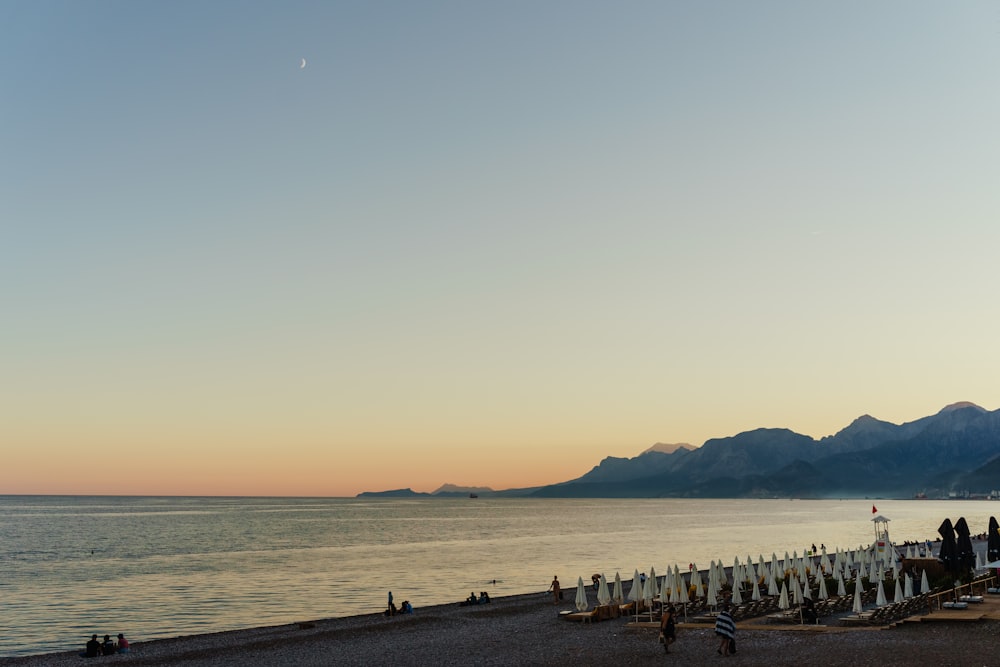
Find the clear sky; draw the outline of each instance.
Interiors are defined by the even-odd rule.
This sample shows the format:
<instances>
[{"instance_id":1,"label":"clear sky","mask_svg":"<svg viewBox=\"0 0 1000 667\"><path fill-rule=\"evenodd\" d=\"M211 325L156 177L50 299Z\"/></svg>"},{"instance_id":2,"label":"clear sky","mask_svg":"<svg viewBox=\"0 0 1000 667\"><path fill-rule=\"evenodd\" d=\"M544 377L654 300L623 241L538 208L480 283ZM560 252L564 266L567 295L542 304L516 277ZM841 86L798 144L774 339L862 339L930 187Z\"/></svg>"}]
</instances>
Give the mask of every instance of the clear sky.
<instances>
[{"instance_id":1,"label":"clear sky","mask_svg":"<svg viewBox=\"0 0 1000 667\"><path fill-rule=\"evenodd\" d=\"M1000 408L1000 272L1000 6L991 1L803 2L377 1L325 2L0 0L0 453L0 493L335 495L404 487L430 492L445 482L506 488L558 482L581 475L607 455L632 457L657 441L694 443L759 427L785 427L816 437L832 434L863 413L900 424L962 399Z\"/></svg>"}]
</instances>

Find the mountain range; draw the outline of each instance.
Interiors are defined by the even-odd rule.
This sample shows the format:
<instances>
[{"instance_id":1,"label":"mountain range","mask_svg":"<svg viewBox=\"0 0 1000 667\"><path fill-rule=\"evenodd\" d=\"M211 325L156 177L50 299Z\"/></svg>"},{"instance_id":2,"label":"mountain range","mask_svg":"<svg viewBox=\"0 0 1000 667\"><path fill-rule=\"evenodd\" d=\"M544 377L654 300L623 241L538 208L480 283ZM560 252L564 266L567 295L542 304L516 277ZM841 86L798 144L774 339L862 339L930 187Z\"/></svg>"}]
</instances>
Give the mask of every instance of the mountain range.
<instances>
[{"instance_id":1,"label":"mountain range","mask_svg":"<svg viewBox=\"0 0 1000 667\"><path fill-rule=\"evenodd\" d=\"M1000 410L988 411L970 402L951 404L933 415L899 425L863 415L837 433L819 440L782 428L762 428L727 437L708 440L701 446L656 444L633 458L607 457L587 473L576 479L541 487L495 491L490 489L446 485L432 494L418 494L408 489L385 492L367 492L359 496L453 495L553 497L636 497L766 498L777 497L818 498L841 497L944 497L950 494L988 494L1000 487Z\"/></svg>"}]
</instances>

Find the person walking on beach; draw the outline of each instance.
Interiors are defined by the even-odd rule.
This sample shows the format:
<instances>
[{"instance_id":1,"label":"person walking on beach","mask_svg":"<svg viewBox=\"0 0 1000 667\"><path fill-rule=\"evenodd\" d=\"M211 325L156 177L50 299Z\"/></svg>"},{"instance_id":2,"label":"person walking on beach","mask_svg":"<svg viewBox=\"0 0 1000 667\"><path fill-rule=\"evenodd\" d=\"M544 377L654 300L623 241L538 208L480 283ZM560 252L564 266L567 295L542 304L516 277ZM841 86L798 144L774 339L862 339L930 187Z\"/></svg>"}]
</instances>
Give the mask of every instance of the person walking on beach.
<instances>
[{"instance_id":1,"label":"person walking on beach","mask_svg":"<svg viewBox=\"0 0 1000 667\"><path fill-rule=\"evenodd\" d=\"M554 600L554 604L559 604L561 596L561 589L560 584L558 580L557 575L554 575L554 578L550 586L550 590L553 592Z\"/></svg>"},{"instance_id":2,"label":"person walking on beach","mask_svg":"<svg viewBox=\"0 0 1000 667\"><path fill-rule=\"evenodd\" d=\"M668 646L676 641L676 627L674 615L675 611L674 605L669 605L664 611L661 618L659 640L663 646L666 653L670 653Z\"/></svg>"},{"instance_id":3,"label":"person walking on beach","mask_svg":"<svg viewBox=\"0 0 1000 667\"><path fill-rule=\"evenodd\" d=\"M734 648L736 627L735 622L729 611L729 606L727 603L722 609L716 618L715 633L720 639L720 645L718 651L722 656L727 656L735 652Z\"/></svg>"}]
</instances>

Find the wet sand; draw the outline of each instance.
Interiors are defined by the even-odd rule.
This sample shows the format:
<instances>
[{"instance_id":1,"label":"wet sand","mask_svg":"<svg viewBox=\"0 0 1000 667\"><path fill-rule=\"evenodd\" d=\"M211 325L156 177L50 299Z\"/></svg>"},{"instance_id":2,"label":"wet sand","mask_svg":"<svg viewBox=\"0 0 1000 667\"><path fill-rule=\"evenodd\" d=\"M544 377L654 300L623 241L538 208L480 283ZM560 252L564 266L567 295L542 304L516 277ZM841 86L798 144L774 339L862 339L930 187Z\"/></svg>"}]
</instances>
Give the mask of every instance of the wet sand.
<instances>
[{"instance_id":1,"label":"wet sand","mask_svg":"<svg viewBox=\"0 0 1000 667\"><path fill-rule=\"evenodd\" d=\"M591 624L560 619L558 611L574 609L570 598L555 606L550 594L536 593L495 599L489 606L461 607L457 604L416 609L416 614L389 618L376 614L145 642L135 637L131 654L88 659L77 656L87 638L82 636L75 651L37 656L0 659L0 664L23 667L97 664L148 665L184 665L193 667L369 665L638 665L672 663L687 665L848 665L852 667L927 664L950 665L1000 665L994 646L1000 622L993 620L910 623L887 629L846 629L832 626L824 630L766 627L754 619L738 624L738 654L724 658L716 653L717 641L710 626L678 625L678 639L667 656L658 642L656 628L628 627L625 617Z\"/></svg>"}]
</instances>

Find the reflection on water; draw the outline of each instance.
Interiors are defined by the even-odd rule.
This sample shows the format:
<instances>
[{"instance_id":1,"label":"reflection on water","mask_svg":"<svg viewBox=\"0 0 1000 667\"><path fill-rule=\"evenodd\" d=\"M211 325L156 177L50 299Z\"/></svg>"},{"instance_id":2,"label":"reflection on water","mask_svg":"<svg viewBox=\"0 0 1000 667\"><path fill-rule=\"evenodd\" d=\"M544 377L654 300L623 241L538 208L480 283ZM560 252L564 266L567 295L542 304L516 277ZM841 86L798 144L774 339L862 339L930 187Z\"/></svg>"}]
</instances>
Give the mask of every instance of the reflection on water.
<instances>
[{"instance_id":1,"label":"reflection on water","mask_svg":"<svg viewBox=\"0 0 1000 667\"><path fill-rule=\"evenodd\" d=\"M4 575L0 581L1 656L75 649L90 635L122 632L138 640L381 611L388 589L417 606L460 601L472 591L488 590L492 596L545 590L556 573L567 587L597 571L630 579L632 572L694 562L704 568L711 560L780 555L823 543L829 548L855 548L873 541L870 500L586 500L464 499L378 500L328 499L22 497L0 497L0 558ZM965 517L975 532L985 531L994 504L978 501L878 501L879 513L891 518L890 532L895 541L933 539L943 518Z\"/></svg>"}]
</instances>

